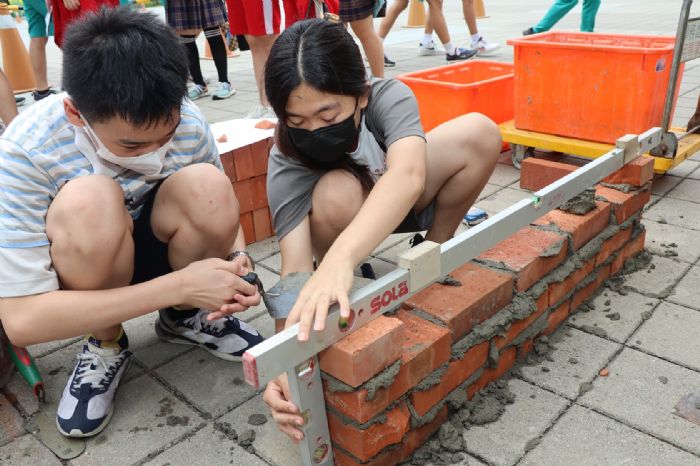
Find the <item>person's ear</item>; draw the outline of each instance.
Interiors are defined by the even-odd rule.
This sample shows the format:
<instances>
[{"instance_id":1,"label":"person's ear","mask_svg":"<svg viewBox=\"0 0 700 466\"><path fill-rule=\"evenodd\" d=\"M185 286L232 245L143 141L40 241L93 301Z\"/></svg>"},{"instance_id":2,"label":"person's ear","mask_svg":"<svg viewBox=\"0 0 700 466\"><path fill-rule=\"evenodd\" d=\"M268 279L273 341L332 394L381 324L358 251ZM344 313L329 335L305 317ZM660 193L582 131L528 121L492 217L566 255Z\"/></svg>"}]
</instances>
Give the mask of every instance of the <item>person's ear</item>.
<instances>
[{"instance_id":1,"label":"person's ear","mask_svg":"<svg viewBox=\"0 0 700 466\"><path fill-rule=\"evenodd\" d=\"M366 91L359 97L358 102L358 107L361 109L359 110L363 110L367 107L371 90L371 86L368 82Z\"/></svg>"},{"instance_id":2,"label":"person's ear","mask_svg":"<svg viewBox=\"0 0 700 466\"><path fill-rule=\"evenodd\" d=\"M76 107L74 103L70 98L66 97L63 101L64 110L68 120L72 124L79 127L83 127L85 124L78 109Z\"/></svg>"}]
</instances>

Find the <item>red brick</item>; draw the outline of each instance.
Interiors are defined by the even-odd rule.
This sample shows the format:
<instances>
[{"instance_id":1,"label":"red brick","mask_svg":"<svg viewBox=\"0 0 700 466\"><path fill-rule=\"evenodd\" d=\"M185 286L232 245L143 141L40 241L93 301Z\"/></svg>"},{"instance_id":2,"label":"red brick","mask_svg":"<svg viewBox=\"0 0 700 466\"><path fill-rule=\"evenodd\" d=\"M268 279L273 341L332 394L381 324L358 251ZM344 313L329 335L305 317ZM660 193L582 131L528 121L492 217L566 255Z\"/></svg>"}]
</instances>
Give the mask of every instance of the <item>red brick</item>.
<instances>
[{"instance_id":1,"label":"red brick","mask_svg":"<svg viewBox=\"0 0 700 466\"><path fill-rule=\"evenodd\" d=\"M269 211L267 207L259 209L253 211L253 219L254 229L256 241L260 241L264 239L268 238L272 236L272 227L270 221Z\"/></svg>"},{"instance_id":2,"label":"red brick","mask_svg":"<svg viewBox=\"0 0 700 466\"><path fill-rule=\"evenodd\" d=\"M489 347L489 342L485 341L468 349L462 359L452 361L448 366L439 383L424 391L420 391L416 390L412 392L410 398L412 404L419 416L423 416L427 412L473 374L486 363L488 357Z\"/></svg>"},{"instance_id":3,"label":"red brick","mask_svg":"<svg viewBox=\"0 0 700 466\"><path fill-rule=\"evenodd\" d=\"M357 387L389 366L401 357L401 344L403 337L403 322L398 319L384 316L380 316L373 320L329 347L320 353L320 365L321 369L344 383L353 387Z\"/></svg>"},{"instance_id":4,"label":"red brick","mask_svg":"<svg viewBox=\"0 0 700 466\"><path fill-rule=\"evenodd\" d=\"M268 207L268 202L266 186L266 176L256 176L250 180L252 193L253 197L253 209L260 209Z\"/></svg>"},{"instance_id":5,"label":"red brick","mask_svg":"<svg viewBox=\"0 0 700 466\"><path fill-rule=\"evenodd\" d=\"M256 143L251 146L251 152L253 172L254 177L267 175L269 153L268 140L266 139Z\"/></svg>"},{"instance_id":6,"label":"red brick","mask_svg":"<svg viewBox=\"0 0 700 466\"><path fill-rule=\"evenodd\" d=\"M451 352L451 343L450 334L448 330L420 318L405 310L400 310L397 317L404 323L403 340L401 346L401 367L392 384L385 389L379 389L372 400L367 400L367 390L363 389L348 393L325 391L325 399L327 404L347 417L359 423L364 423L375 417L429 374L449 360Z\"/></svg>"},{"instance_id":7,"label":"red brick","mask_svg":"<svg viewBox=\"0 0 700 466\"><path fill-rule=\"evenodd\" d=\"M550 313L548 317L548 324L546 330L543 332L547 335L552 334L567 318L569 314L571 308L571 304L569 300L567 300Z\"/></svg>"},{"instance_id":8,"label":"red brick","mask_svg":"<svg viewBox=\"0 0 700 466\"><path fill-rule=\"evenodd\" d=\"M572 245L575 251L579 249L608 226L611 208L610 205L604 202L596 202L596 208L584 215L578 215L565 212L557 209L550 212L533 223L537 225L548 225L553 224L563 231L571 234L572 240Z\"/></svg>"},{"instance_id":9,"label":"red brick","mask_svg":"<svg viewBox=\"0 0 700 466\"><path fill-rule=\"evenodd\" d=\"M622 268L628 259L636 255L644 249L646 230L644 230L628 243L618 252L618 256L614 259L610 265L611 267L610 274L611 276L617 274Z\"/></svg>"},{"instance_id":10,"label":"red brick","mask_svg":"<svg viewBox=\"0 0 700 466\"><path fill-rule=\"evenodd\" d=\"M516 347L509 347L502 351L501 353L496 367L485 369L480 378L467 388L467 393L468 399L472 399L474 395L484 388L490 383L500 378L511 369L516 361L518 351Z\"/></svg>"},{"instance_id":11,"label":"red brick","mask_svg":"<svg viewBox=\"0 0 700 466\"><path fill-rule=\"evenodd\" d=\"M551 283L548 290L549 294L549 302L553 305L555 305L565 298L568 293L575 289L578 284L594 270L595 266L595 258L593 258L585 263L584 263L582 267L576 270L568 277L559 283L557 282Z\"/></svg>"},{"instance_id":12,"label":"red brick","mask_svg":"<svg viewBox=\"0 0 700 466\"><path fill-rule=\"evenodd\" d=\"M648 185L638 191L627 193L599 185L596 189L596 195L601 197L611 204L617 223L621 224L631 217L636 213L641 211L646 204L650 201L651 192Z\"/></svg>"},{"instance_id":13,"label":"red brick","mask_svg":"<svg viewBox=\"0 0 700 466\"><path fill-rule=\"evenodd\" d=\"M548 307L548 293L544 292L538 299L537 310L529 316L523 319L513 322L504 335L495 337L495 343L499 350L504 348L516 338L536 320L541 316Z\"/></svg>"},{"instance_id":14,"label":"red brick","mask_svg":"<svg viewBox=\"0 0 700 466\"><path fill-rule=\"evenodd\" d=\"M233 159L233 151L221 155L220 157L223 168L225 173L232 183L236 180L235 169Z\"/></svg>"},{"instance_id":15,"label":"red brick","mask_svg":"<svg viewBox=\"0 0 700 466\"><path fill-rule=\"evenodd\" d=\"M251 178L254 176L253 163L251 152L251 146L246 146L233 150L233 158L236 175L236 181L246 180Z\"/></svg>"},{"instance_id":16,"label":"red brick","mask_svg":"<svg viewBox=\"0 0 700 466\"><path fill-rule=\"evenodd\" d=\"M526 227L479 256L480 259L500 262L516 272L516 290L523 291L529 289L532 285L563 262L567 254L567 239L554 232L538 230L530 227Z\"/></svg>"},{"instance_id":17,"label":"red brick","mask_svg":"<svg viewBox=\"0 0 700 466\"><path fill-rule=\"evenodd\" d=\"M255 236L254 229L252 212L249 212L240 214L240 224L244 234L246 242L246 244L251 244L256 241Z\"/></svg>"},{"instance_id":18,"label":"red brick","mask_svg":"<svg viewBox=\"0 0 700 466\"><path fill-rule=\"evenodd\" d=\"M346 450L359 460L366 461L370 459L387 446L402 442L404 436L409 430L410 413L406 403L402 402L395 408L385 413L386 421L374 423L366 429L362 429L349 423L345 425L340 417L332 413L328 413L328 423L332 442Z\"/></svg>"},{"instance_id":19,"label":"red brick","mask_svg":"<svg viewBox=\"0 0 700 466\"><path fill-rule=\"evenodd\" d=\"M574 171L579 167L564 163L536 158L527 158L522 162L520 176L520 188L532 191L537 191Z\"/></svg>"},{"instance_id":20,"label":"red brick","mask_svg":"<svg viewBox=\"0 0 700 466\"><path fill-rule=\"evenodd\" d=\"M400 463L406 459L416 450L421 446L447 421L448 413L447 405L438 412L434 420L416 429L410 430L406 435L398 448L388 448L372 459L367 463L360 462L350 456L339 449L334 450L334 458L336 466L357 466L370 464L373 466L394 466Z\"/></svg>"},{"instance_id":21,"label":"red brick","mask_svg":"<svg viewBox=\"0 0 700 466\"><path fill-rule=\"evenodd\" d=\"M622 168L604 179L603 182L611 184L628 184L637 187L641 187L653 179L654 173L654 158L645 156L641 156L626 165Z\"/></svg>"},{"instance_id":22,"label":"red brick","mask_svg":"<svg viewBox=\"0 0 700 466\"><path fill-rule=\"evenodd\" d=\"M244 180L242 181L237 181L233 183L234 191L239 204L239 213L253 212L254 208L252 185L251 180Z\"/></svg>"},{"instance_id":23,"label":"red brick","mask_svg":"<svg viewBox=\"0 0 700 466\"><path fill-rule=\"evenodd\" d=\"M571 309L573 310L577 309L580 305L593 295L594 292L602 286L605 281L610 277L611 266L606 264L593 273L596 274L596 278L589 284L574 294L571 301Z\"/></svg>"},{"instance_id":24,"label":"red brick","mask_svg":"<svg viewBox=\"0 0 700 466\"><path fill-rule=\"evenodd\" d=\"M604 262L614 253L630 240L632 233L632 227L621 230L602 244L601 248L596 257L595 264L596 266L600 265Z\"/></svg>"},{"instance_id":25,"label":"red brick","mask_svg":"<svg viewBox=\"0 0 700 466\"><path fill-rule=\"evenodd\" d=\"M473 326L487 320L512 300L513 285L511 276L469 263L452 272L452 276L461 282L462 286L456 287L434 284L406 301L406 305L411 308L419 309L443 322L451 331L453 341L457 341L472 330Z\"/></svg>"}]
</instances>

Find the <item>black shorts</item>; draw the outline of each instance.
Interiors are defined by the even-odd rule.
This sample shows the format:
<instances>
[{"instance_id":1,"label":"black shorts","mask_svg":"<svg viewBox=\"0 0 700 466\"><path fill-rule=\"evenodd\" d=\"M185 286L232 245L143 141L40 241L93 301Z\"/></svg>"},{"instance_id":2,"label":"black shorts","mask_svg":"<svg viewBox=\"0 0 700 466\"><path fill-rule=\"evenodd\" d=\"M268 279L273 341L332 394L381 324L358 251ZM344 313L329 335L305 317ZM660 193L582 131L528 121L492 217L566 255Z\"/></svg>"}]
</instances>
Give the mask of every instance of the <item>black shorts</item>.
<instances>
[{"instance_id":1,"label":"black shorts","mask_svg":"<svg viewBox=\"0 0 700 466\"><path fill-rule=\"evenodd\" d=\"M131 284L136 284L144 282L172 272L168 259L168 244L160 241L155 235L152 229L151 222L151 215L155 198L158 191L163 182L161 182L149 193L147 201L140 215L134 222L133 234L132 235L134 243L134 272Z\"/></svg>"},{"instance_id":2,"label":"black shorts","mask_svg":"<svg viewBox=\"0 0 700 466\"><path fill-rule=\"evenodd\" d=\"M434 198L428 205L427 207L420 212L416 212L413 208L406 216L399 226L395 229L393 233L407 233L418 232L428 230L433 226L436 205L436 201Z\"/></svg>"}]
</instances>

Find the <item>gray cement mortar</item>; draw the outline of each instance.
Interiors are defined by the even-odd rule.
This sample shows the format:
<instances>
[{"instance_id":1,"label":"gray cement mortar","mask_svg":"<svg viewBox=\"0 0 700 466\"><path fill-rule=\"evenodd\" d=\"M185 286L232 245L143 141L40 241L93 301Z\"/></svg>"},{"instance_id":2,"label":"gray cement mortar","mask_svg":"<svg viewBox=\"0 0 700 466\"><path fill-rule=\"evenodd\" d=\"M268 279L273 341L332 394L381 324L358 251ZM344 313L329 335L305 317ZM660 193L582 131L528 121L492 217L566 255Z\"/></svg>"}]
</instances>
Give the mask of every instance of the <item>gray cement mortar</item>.
<instances>
[{"instance_id":1,"label":"gray cement mortar","mask_svg":"<svg viewBox=\"0 0 700 466\"><path fill-rule=\"evenodd\" d=\"M584 215L596 208L595 197L595 188L588 188L581 193L575 196L560 206L559 209L565 212L577 215Z\"/></svg>"},{"instance_id":2,"label":"gray cement mortar","mask_svg":"<svg viewBox=\"0 0 700 466\"><path fill-rule=\"evenodd\" d=\"M367 389L366 401L372 401L375 397L378 390L386 388L392 385L401 367L401 360L397 360L387 368L358 387L353 387L344 383L332 376L326 373L322 373L322 378L327 381L327 388L332 392L344 392L348 393L358 391L363 389Z\"/></svg>"}]
</instances>

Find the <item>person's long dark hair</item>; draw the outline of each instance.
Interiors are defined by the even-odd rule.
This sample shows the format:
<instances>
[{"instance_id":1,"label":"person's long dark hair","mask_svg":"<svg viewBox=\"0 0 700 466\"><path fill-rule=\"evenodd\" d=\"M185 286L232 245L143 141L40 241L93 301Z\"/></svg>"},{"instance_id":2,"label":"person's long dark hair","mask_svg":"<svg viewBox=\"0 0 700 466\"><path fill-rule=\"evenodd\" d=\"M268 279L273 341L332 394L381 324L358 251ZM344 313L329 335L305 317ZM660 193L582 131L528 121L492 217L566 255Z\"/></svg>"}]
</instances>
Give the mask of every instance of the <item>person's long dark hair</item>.
<instances>
[{"instance_id":1,"label":"person's long dark hair","mask_svg":"<svg viewBox=\"0 0 700 466\"><path fill-rule=\"evenodd\" d=\"M303 83L313 88L326 93L359 97L366 95L369 91L364 64L358 47L350 35L343 26L320 19L311 19L298 22L282 32L271 49L265 68L265 88L268 99L279 120L276 129L276 144L282 154L299 162L312 169L326 171L333 169L345 169L354 175L360 182L365 190L369 191L373 185L368 167L357 162L350 157L343 157L339 162L332 164L325 164L314 161L304 154L297 151L292 143L288 133L286 106L291 92Z\"/></svg>"}]
</instances>

